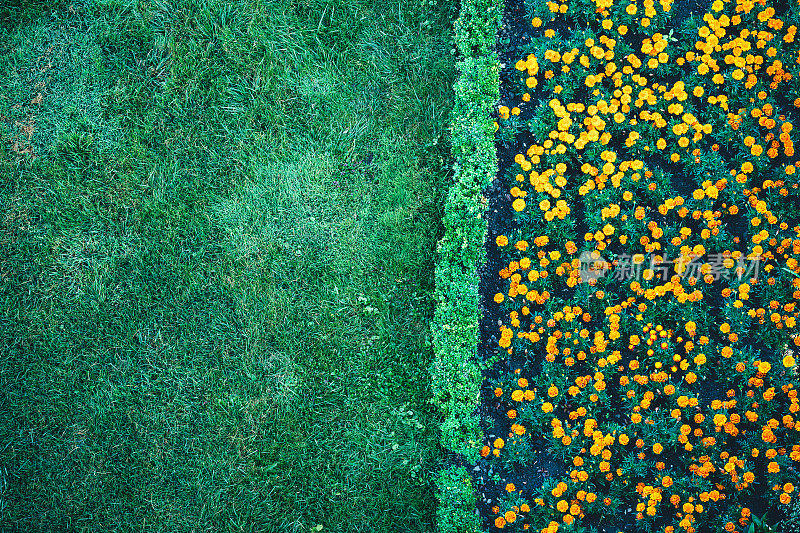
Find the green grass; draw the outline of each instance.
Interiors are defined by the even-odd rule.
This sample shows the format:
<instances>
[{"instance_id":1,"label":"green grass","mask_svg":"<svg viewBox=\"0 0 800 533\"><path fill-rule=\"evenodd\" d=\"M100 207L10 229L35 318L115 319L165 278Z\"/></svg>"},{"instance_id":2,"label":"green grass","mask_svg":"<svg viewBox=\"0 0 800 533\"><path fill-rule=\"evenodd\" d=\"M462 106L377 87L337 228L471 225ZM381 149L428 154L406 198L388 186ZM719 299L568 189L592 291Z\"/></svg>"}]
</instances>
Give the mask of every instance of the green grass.
<instances>
[{"instance_id":1,"label":"green grass","mask_svg":"<svg viewBox=\"0 0 800 533\"><path fill-rule=\"evenodd\" d=\"M455 5L414 1L87 1L6 3L0 10L0 337L0 531L313 531L430 531L435 509L430 477L441 461L427 379L431 353L427 325L432 313L432 263L440 224L441 192L448 177L446 124L452 86L451 25Z\"/></svg>"}]
</instances>

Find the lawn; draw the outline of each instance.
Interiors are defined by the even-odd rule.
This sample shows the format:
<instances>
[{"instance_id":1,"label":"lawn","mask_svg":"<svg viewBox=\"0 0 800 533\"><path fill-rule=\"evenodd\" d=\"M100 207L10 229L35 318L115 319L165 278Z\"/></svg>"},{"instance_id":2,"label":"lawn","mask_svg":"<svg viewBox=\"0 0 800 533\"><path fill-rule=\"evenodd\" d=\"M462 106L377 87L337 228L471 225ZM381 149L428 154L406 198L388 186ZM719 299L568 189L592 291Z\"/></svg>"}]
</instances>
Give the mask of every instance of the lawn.
<instances>
[{"instance_id":1,"label":"lawn","mask_svg":"<svg viewBox=\"0 0 800 533\"><path fill-rule=\"evenodd\" d=\"M426 371L432 357L428 329L431 316L435 243L440 234L442 192L450 179L447 122L455 73L450 48L455 4L419 1L166 1L92 0L51 3L11 0L0 8L0 531L430 531L436 507L429 478L442 464Z\"/></svg>"}]
</instances>

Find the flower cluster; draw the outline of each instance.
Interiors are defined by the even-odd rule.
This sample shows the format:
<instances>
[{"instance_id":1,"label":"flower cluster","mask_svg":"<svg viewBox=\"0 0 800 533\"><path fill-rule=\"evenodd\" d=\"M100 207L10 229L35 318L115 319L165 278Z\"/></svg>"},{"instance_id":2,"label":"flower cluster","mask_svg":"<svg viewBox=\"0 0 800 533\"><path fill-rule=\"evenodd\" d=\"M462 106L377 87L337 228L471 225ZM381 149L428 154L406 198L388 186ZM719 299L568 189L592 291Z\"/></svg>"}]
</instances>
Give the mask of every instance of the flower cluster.
<instances>
[{"instance_id":1,"label":"flower cluster","mask_svg":"<svg viewBox=\"0 0 800 533\"><path fill-rule=\"evenodd\" d=\"M776 518L798 494L800 451L800 384L794 352L800 341L796 330L800 296L800 203L793 140L800 101L800 45L795 38L800 21L798 2L769 6L766 0L714 0L705 13L678 12L670 0L557 0L529 5L531 44L509 68L496 126L501 131L515 121L522 148L502 175L509 190L507 226L492 237L503 262L497 268L501 290L491 296L501 312L495 347L500 356L487 392L497 410L491 422L495 430L480 453L502 473L503 497L492 506L488 521L494 529L544 532L585 531L602 523L622 531L697 532L746 531L756 514ZM531 478L527 467L543 463L553 465L542 481ZM637 275L621 275L623 265Z\"/></svg>"}]
</instances>

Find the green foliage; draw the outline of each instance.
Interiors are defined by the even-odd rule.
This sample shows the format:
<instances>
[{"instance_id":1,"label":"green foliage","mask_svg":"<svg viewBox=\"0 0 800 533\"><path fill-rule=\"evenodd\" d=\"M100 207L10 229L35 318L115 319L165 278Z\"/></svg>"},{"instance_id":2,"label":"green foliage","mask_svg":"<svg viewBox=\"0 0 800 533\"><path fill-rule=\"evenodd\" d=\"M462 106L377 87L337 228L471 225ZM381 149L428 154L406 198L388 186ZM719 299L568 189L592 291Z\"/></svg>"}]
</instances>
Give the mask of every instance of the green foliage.
<instances>
[{"instance_id":1,"label":"green foliage","mask_svg":"<svg viewBox=\"0 0 800 533\"><path fill-rule=\"evenodd\" d=\"M460 15L454 24L456 45L462 57L488 57L494 54L496 43L496 35L500 26L503 4L495 0L463 0L461 5Z\"/></svg>"},{"instance_id":2,"label":"green foliage","mask_svg":"<svg viewBox=\"0 0 800 533\"><path fill-rule=\"evenodd\" d=\"M502 2L464 0L460 16L455 24L456 44L461 56L458 66L459 76L454 86L455 98L451 119L452 145L455 175L449 190L443 219L445 234L439 244L439 259L436 269L436 306L432 328L435 356L431 369L433 399L445 417L441 427L441 442L446 449L460 453L474 463L483 438L476 414L481 380L480 366L476 360L480 314L478 269L485 262L484 241L488 226L484 217L485 203L482 190L490 184L497 171L497 158L494 143L494 122L490 115L499 98L499 65L493 49L502 9ZM439 529L446 532L474 531L477 527L471 484L468 474L462 468L457 475L452 470L441 473L438 519Z\"/></svg>"},{"instance_id":3,"label":"green foliage","mask_svg":"<svg viewBox=\"0 0 800 533\"><path fill-rule=\"evenodd\" d=\"M437 494L440 504L437 514L437 522L439 533L474 533L479 531L479 518L476 512L476 497L470 475L464 467L456 467L452 466L441 471L437 479Z\"/></svg>"},{"instance_id":4,"label":"green foliage","mask_svg":"<svg viewBox=\"0 0 800 533\"><path fill-rule=\"evenodd\" d=\"M776 531L766 522L766 513L760 517L756 516L752 516L752 521L747 529L747 533L767 533Z\"/></svg>"}]
</instances>

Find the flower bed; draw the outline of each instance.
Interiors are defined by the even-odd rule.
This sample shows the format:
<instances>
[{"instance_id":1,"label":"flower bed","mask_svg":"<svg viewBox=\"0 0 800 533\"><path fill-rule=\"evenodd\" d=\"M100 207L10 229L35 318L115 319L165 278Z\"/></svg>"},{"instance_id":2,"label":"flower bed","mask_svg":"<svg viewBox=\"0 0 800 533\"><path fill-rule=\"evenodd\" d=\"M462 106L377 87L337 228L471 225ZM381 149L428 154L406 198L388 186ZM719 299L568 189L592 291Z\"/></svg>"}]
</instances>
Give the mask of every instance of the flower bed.
<instances>
[{"instance_id":1,"label":"flower bed","mask_svg":"<svg viewBox=\"0 0 800 533\"><path fill-rule=\"evenodd\" d=\"M492 530L670 532L766 531L767 523L789 532L797 525L798 473L800 434L797 366L793 351L800 343L795 331L800 295L800 201L793 142L800 101L798 5L734 0L700 4L646 0L531 0L507 4L500 54L504 61L495 135L500 151L502 193L490 199L491 274L483 286L493 289L484 328L483 445L477 465L484 526Z\"/></svg>"}]
</instances>

